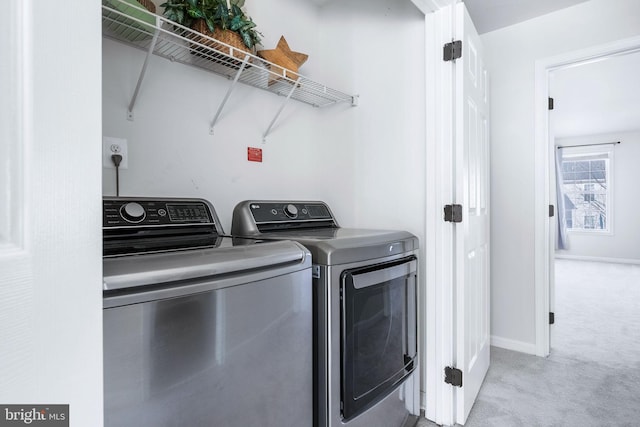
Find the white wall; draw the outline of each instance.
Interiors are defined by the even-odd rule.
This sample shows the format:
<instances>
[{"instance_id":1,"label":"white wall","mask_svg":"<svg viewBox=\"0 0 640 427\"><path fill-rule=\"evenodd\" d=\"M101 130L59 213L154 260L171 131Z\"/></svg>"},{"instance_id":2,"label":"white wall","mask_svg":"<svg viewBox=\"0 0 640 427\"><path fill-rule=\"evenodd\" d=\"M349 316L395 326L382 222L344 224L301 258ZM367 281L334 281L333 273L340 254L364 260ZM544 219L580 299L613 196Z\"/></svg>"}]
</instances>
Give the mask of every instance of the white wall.
<instances>
[{"instance_id":1,"label":"white wall","mask_svg":"<svg viewBox=\"0 0 640 427\"><path fill-rule=\"evenodd\" d=\"M345 86L360 95L359 104L350 120L341 122L334 136L342 141L343 145L354 145L351 161L354 175L354 217L348 220L350 226L377 228L407 229L424 239L425 209L425 117L426 113L425 86L425 64L424 14L408 1L384 0L356 0L347 2L331 2L321 9L323 26L321 43L325 48L323 61L329 70L338 71Z\"/></svg>"},{"instance_id":2,"label":"white wall","mask_svg":"<svg viewBox=\"0 0 640 427\"><path fill-rule=\"evenodd\" d=\"M613 150L612 167L612 216L611 220L612 234L607 234L580 232L569 232L569 250L556 251L556 255L563 256L595 258L606 260L635 261L640 263L640 221L638 220L640 211L640 201L637 196L637 184L640 180L640 169L637 164L640 159L640 131L635 131L557 139L556 144L563 145L592 144L610 141L621 141L621 144L615 145Z\"/></svg>"},{"instance_id":3,"label":"white wall","mask_svg":"<svg viewBox=\"0 0 640 427\"><path fill-rule=\"evenodd\" d=\"M483 35L487 64L492 76L491 109L492 123L491 152L492 256L492 296L491 300L492 316L491 327L494 344L529 352L535 352L534 255L534 96L535 61L563 53L638 35L640 31L640 3L635 0L591 0L579 5Z\"/></svg>"},{"instance_id":4,"label":"white wall","mask_svg":"<svg viewBox=\"0 0 640 427\"><path fill-rule=\"evenodd\" d=\"M554 69L549 75L549 92L555 101L555 107L550 116L551 131L556 138L572 137L583 135L597 135L612 132L635 130L639 129L640 107L640 85L632 84L640 73L640 50L635 52L611 56L605 59L584 64Z\"/></svg>"}]
</instances>

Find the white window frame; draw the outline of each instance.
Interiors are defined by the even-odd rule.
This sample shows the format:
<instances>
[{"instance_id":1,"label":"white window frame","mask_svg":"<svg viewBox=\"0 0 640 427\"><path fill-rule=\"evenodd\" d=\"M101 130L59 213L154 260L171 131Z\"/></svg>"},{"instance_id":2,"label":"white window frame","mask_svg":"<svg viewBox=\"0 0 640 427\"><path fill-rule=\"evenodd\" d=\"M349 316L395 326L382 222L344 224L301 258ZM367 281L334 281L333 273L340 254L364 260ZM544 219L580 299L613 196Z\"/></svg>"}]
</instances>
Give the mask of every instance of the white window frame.
<instances>
[{"instance_id":1,"label":"white window frame","mask_svg":"<svg viewBox=\"0 0 640 427\"><path fill-rule=\"evenodd\" d=\"M607 189L607 201L606 212L607 220L606 222L607 228L603 230L597 229L583 229L567 228L567 232L573 234L598 235L613 235L614 223L613 219L614 217L614 184L613 180L614 160L614 152L613 145L592 145L594 146L576 147L570 147L568 146L563 148L563 161L572 157L579 157L593 155L600 155L605 154L608 158L608 167L606 171Z\"/></svg>"}]
</instances>

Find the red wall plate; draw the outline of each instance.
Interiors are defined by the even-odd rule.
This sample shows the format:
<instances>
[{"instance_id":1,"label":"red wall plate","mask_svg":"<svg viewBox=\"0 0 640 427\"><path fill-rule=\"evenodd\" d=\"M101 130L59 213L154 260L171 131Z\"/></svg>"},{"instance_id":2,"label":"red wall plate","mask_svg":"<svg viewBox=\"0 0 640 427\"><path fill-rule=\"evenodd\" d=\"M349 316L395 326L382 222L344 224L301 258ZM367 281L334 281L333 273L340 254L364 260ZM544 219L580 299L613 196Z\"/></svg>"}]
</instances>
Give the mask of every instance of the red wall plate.
<instances>
[{"instance_id":1,"label":"red wall plate","mask_svg":"<svg viewBox=\"0 0 640 427\"><path fill-rule=\"evenodd\" d=\"M258 148L250 147L248 147L248 161L258 162L262 162L262 149Z\"/></svg>"}]
</instances>

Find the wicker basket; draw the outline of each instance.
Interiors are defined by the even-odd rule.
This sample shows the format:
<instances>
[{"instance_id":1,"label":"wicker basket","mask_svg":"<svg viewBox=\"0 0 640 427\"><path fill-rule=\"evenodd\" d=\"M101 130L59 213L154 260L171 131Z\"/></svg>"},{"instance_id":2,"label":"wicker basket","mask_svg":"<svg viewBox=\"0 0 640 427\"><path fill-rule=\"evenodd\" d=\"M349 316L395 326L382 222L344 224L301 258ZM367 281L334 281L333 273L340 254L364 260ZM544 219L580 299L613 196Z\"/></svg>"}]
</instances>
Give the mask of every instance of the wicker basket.
<instances>
[{"instance_id":1,"label":"wicker basket","mask_svg":"<svg viewBox=\"0 0 640 427\"><path fill-rule=\"evenodd\" d=\"M246 53L253 54L255 53L247 47L238 33L230 30L223 30L216 27L213 33L209 29L204 20L199 19L192 25L192 29L204 35L219 41L223 43L217 43L205 37L196 36L195 41L203 45L207 46L225 54L241 60L244 60ZM194 48L194 52L201 52L204 50L202 47ZM231 49L223 44L224 43L233 47L233 54L231 53Z\"/></svg>"},{"instance_id":2,"label":"wicker basket","mask_svg":"<svg viewBox=\"0 0 640 427\"><path fill-rule=\"evenodd\" d=\"M151 12L155 14L156 12L156 7L154 3L150 0L137 0L138 3Z\"/></svg>"}]
</instances>

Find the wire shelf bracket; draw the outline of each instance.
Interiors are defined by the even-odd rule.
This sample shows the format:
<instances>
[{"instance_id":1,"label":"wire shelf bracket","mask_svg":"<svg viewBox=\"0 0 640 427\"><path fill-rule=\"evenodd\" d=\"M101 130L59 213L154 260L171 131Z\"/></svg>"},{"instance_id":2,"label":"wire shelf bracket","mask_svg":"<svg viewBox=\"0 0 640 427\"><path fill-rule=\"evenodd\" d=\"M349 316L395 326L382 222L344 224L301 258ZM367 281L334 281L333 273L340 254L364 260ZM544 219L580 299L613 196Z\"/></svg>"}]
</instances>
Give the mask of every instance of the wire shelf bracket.
<instances>
[{"instance_id":1,"label":"wire shelf bracket","mask_svg":"<svg viewBox=\"0 0 640 427\"><path fill-rule=\"evenodd\" d=\"M300 76L295 82L292 87L289 93L283 101L279 109L267 129L263 135L262 143L266 143L266 139L283 110L293 94L300 80Z\"/></svg>"},{"instance_id":2,"label":"wire shelf bracket","mask_svg":"<svg viewBox=\"0 0 640 427\"><path fill-rule=\"evenodd\" d=\"M251 57L247 54L244 59L227 91L225 96L220 104L216 113L214 117L211 122L209 132L212 136L214 133L214 128L218 120L223 109L238 81L250 58Z\"/></svg>"},{"instance_id":3,"label":"wire shelf bracket","mask_svg":"<svg viewBox=\"0 0 640 427\"><path fill-rule=\"evenodd\" d=\"M127 120L134 121L133 109L143 80L145 76L149 61L151 56L153 52L159 36L159 31L155 30L154 34L146 55L135 89L127 109Z\"/></svg>"}]
</instances>

